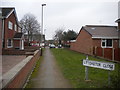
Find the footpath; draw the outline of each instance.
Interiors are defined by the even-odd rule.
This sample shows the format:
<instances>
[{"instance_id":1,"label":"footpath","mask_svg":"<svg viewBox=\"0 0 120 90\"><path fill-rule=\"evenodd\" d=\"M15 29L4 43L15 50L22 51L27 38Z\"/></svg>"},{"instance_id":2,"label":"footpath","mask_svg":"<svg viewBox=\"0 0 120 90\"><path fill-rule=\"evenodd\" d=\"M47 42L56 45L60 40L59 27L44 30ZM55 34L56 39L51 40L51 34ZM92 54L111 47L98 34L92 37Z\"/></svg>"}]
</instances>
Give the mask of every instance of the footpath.
<instances>
[{"instance_id":1,"label":"footpath","mask_svg":"<svg viewBox=\"0 0 120 90\"><path fill-rule=\"evenodd\" d=\"M37 77L30 80L33 82L33 87L30 88L72 88L72 87L68 81L69 80L65 79L58 66L57 65L56 61L49 48L46 48L43 54L43 61L42 59L41 64L39 68Z\"/></svg>"}]
</instances>

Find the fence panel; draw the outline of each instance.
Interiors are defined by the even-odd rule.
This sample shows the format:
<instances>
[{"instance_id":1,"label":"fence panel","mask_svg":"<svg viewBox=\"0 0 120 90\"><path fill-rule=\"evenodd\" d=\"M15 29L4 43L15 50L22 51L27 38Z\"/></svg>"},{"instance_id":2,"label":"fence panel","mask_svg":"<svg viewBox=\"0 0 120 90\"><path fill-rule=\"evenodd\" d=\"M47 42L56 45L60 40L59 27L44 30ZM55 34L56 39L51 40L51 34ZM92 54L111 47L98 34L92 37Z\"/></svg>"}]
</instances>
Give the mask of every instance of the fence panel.
<instances>
[{"instance_id":1,"label":"fence panel","mask_svg":"<svg viewBox=\"0 0 120 90\"><path fill-rule=\"evenodd\" d=\"M95 48L94 46L93 51L93 53L94 55L102 57L108 59L113 60L120 61L120 48L114 48L116 49L110 48L105 48L97 47Z\"/></svg>"},{"instance_id":2,"label":"fence panel","mask_svg":"<svg viewBox=\"0 0 120 90\"><path fill-rule=\"evenodd\" d=\"M113 57L112 52L112 48L104 48L104 58L111 59L112 61L112 55Z\"/></svg>"}]
</instances>

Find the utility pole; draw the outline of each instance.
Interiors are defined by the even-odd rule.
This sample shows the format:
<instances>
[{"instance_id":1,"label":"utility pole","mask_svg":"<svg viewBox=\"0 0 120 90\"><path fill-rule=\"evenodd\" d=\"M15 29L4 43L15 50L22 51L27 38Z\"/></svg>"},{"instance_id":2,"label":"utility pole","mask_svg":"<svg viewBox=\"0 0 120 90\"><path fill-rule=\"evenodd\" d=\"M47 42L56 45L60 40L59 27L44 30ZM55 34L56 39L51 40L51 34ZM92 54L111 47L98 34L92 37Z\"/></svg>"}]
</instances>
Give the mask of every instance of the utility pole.
<instances>
[{"instance_id":1,"label":"utility pole","mask_svg":"<svg viewBox=\"0 0 120 90\"><path fill-rule=\"evenodd\" d=\"M43 32L44 28L43 30L43 6L46 6L46 4L42 4L42 8L41 19L41 42L40 42L42 46L43 39L44 41L43 34L44 36Z\"/></svg>"}]
</instances>

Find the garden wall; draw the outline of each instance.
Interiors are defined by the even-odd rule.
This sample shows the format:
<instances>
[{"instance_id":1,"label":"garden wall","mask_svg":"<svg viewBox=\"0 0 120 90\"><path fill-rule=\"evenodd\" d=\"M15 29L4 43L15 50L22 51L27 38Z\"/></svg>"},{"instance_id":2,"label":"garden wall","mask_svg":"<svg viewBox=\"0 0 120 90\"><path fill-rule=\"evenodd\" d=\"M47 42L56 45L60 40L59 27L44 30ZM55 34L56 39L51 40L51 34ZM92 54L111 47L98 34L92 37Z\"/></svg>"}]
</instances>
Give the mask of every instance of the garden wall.
<instances>
[{"instance_id":1,"label":"garden wall","mask_svg":"<svg viewBox=\"0 0 120 90\"><path fill-rule=\"evenodd\" d=\"M2 83L2 88L23 88L24 84L25 84L27 79L35 66L36 63L40 56L40 52L41 54L40 50L36 50L34 53L34 55L29 56L23 60L13 68L9 71L3 75L2 80L1 79L0 83Z\"/></svg>"}]
</instances>

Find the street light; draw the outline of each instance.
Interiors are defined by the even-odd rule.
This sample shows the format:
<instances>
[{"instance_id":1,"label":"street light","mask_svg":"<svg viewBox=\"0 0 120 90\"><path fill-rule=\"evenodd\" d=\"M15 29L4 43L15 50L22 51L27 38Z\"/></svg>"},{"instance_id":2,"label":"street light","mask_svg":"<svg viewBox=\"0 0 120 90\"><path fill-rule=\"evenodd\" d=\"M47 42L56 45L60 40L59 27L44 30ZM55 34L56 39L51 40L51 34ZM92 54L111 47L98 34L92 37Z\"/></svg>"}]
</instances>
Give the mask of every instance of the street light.
<instances>
[{"instance_id":1,"label":"street light","mask_svg":"<svg viewBox=\"0 0 120 90\"><path fill-rule=\"evenodd\" d=\"M43 6L46 6L46 4L42 4L42 8L41 19L41 44L42 46L43 36Z\"/></svg>"}]
</instances>

